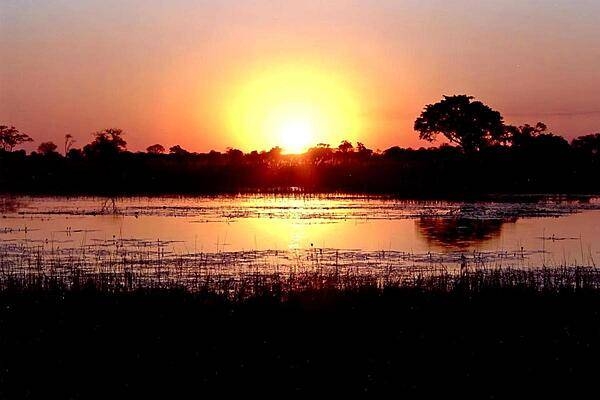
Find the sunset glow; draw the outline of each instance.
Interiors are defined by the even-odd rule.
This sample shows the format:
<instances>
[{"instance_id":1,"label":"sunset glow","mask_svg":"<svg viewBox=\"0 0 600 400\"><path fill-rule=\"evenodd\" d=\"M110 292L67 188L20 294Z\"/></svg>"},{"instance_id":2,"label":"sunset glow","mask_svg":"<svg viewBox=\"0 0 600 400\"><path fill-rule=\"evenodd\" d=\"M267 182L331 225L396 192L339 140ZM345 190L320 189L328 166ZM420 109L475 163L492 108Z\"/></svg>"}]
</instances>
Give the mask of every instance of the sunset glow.
<instances>
[{"instance_id":1,"label":"sunset glow","mask_svg":"<svg viewBox=\"0 0 600 400\"><path fill-rule=\"evenodd\" d=\"M588 1L529 2L493 0L482 2L458 0L450 5L431 0L369 2L333 0L325 2L289 1L276 6L270 1L123 1L105 0L45 2L5 0L0 7L0 52L8 62L0 64L0 122L15 126L37 140L21 147L30 152L44 141L61 142L66 134L72 134L79 148L88 142L92 132L109 127L122 128L130 151L142 151L156 142L168 149L176 144L192 152L225 151L229 146L247 152L281 146L285 152L296 152L322 142L335 147L343 140L360 141L371 148L384 150L393 146L418 148L433 145L419 139L412 127L423 106L438 100L442 94L470 94L503 113L506 122L515 125L543 121L552 132L570 139L596 131L600 122L600 73L597 66L600 2ZM546 25L573 29L540 30L532 17Z\"/></svg>"},{"instance_id":2,"label":"sunset glow","mask_svg":"<svg viewBox=\"0 0 600 400\"><path fill-rule=\"evenodd\" d=\"M360 133L360 109L354 93L342 78L331 72L307 66L284 65L267 69L250 78L242 84L229 110L228 117L233 135L238 138L244 148L261 149L277 146L281 147L285 153L299 153L320 142L336 144L343 139L355 140Z\"/></svg>"},{"instance_id":3,"label":"sunset glow","mask_svg":"<svg viewBox=\"0 0 600 400\"><path fill-rule=\"evenodd\" d=\"M279 142L284 152L291 153L299 153L305 151L311 144L314 140L314 130L312 121L307 117L289 117L291 118L282 120L279 129Z\"/></svg>"},{"instance_id":4,"label":"sunset glow","mask_svg":"<svg viewBox=\"0 0 600 400\"><path fill-rule=\"evenodd\" d=\"M575 399L594 393L600 342L600 178L600 0L285 0L0 0L0 398L183 398L260 397L293 393L309 396L419 398L531 397L530 393L564 393Z\"/></svg>"}]
</instances>

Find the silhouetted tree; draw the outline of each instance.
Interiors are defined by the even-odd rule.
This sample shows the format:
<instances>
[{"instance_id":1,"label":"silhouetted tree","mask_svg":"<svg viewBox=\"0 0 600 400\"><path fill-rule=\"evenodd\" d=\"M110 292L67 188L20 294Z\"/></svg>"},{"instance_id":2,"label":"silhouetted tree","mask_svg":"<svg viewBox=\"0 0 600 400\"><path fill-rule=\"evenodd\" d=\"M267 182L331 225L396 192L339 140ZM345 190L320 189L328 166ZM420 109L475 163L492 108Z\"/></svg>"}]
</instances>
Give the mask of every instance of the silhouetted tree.
<instances>
[{"instance_id":1,"label":"silhouetted tree","mask_svg":"<svg viewBox=\"0 0 600 400\"><path fill-rule=\"evenodd\" d=\"M50 141L48 142L44 142L39 145L37 149L38 153L43 154L41 155L57 154L56 149L57 151L57 145Z\"/></svg>"},{"instance_id":2,"label":"silhouetted tree","mask_svg":"<svg viewBox=\"0 0 600 400\"><path fill-rule=\"evenodd\" d=\"M600 156L600 133L596 133L594 134L580 136L572 141L572 145L573 149L588 156L596 157Z\"/></svg>"},{"instance_id":3,"label":"silhouetted tree","mask_svg":"<svg viewBox=\"0 0 600 400\"><path fill-rule=\"evenodd\" d=\"M190 154L190 152L184 149L179 145L177 145L170 147L169 150L170 153L176 156L186 156Z\"/></svg>"},{"instance_id":4,"label":"silhouetted tree","mask_svg":"<svg viewBox=\"0 0 600 400\"><path fill-rule=\"evenodd\" d=\"M83 148L85 155L89 157L100 156L102 157L107 156L113 156L121 152L126 150L126 141L122 138L123 133L122 129L110 128L94 133L94 140Z\"/></svg>"},{"instance_id":5,"label":"silhouetted tree","mask_svg":"<svg viewBox=\"0 0 600 400\"><path fill-rule=\"evenodd\" d=\"M19 130L13 126L0 125L0 148L6 151L12 152L15 147L23 143L27 142L31 142L34 140L26 134L19 132Z\"/></svg>"},{"instance_id":6,"label":"silhouetted tree","mask_svg":"<svg viewBox=\"0 0 600 400\"><path fill-rule=\"evenodd\" d=\"M389 159L398 159L407 152L406 151L406 150L398 146L394 146L387 149L383 151L383 157Z\"/></svg>"},{"instance_id":7,"label":"silhouetted tree","mask_svg":"<svg viewBox=\"0 0 600 400\"><path fill-rule=\"evenodd\" d=\"M266 154L267 162L271 165L277 165L280 163L282 156L282 148L278 146L271 148Z\"/></svg>"},{"instance_id":8,"label":"silhouetted tree","mask_svg":"<svg viewBox=\"0 0 600 400\"><path fill-rule=\"evenodd\" d=\"M533 146L536 146L536 150L539 150L543 155L543 151L568 153L570 149L569 143L566 139L561 136L550 133L546 133L536 136L533 140ZM551 156L551 153L548 153L547 156Z\"/></svg>"},{"instance_id":9,"label":"silhouetted tree","mask_svg":"<svg viewBox=\"0 0 600 400\"><path fill-rule=\"evenodd\" d=\"M262 164L262 160L264 160L264 154L266 153L262 153L262 154L255 150L254 150L245 156L251 165L260 165Z\"/></svg>"},{"instance_id":10,"label":"silhouetted tree","mask_svg":"<svg viewBox=\"0 0 600 400\"><path fill-rule=\"evenodd\" d=\"M307 151L306 156L311 164L318 165L329 162L333 157L333 150L331 149L329 144L320 143L315 147L311 148Z\"/></svg>"},{"instance_id":11,"label":"silhouetted tree","mask_svg":"<svg viewBox=\"0 0 600 400\"><path fill-rule=\"evenodd\" d=\"M373 152L373 150L367 148L363 143L359 142L357 142L357 147L356 145L357 151L358 153L361 158L367 158L371 156Z\"/></svg>"},{"instance_id":12,"label":"silhouetted tree","mask_svg":"<svg viewBox=\"0 0 600 400\"><path fill-rule=\"evenodd\" d=\"M148 153L153 154L161 154L165 152L165 148L162 145L158 144L153 144L155 145L148 146L146 150Z\"/></svg>"},{"instance_id":13,"label":"silhouetted tree","mask_svg":"<svg viewBox=\"0 0 600 400\"><path fill-rule=\"evenodd\" d=\"M66 134L64 138L64 152L65 156L67 155L72 146L75 142L75 140L71 134Z\"/></svg>"},{"instance_id":14,"label":"silhouetted tree","mask_svg":"<svg viewBox=\"0 0 600 400\"><path fill-rule=\"evenodd\" d=\"M81 149L75 148L70 148L67 153L66 157L71 160L79 160L83 159L83 152Z\"/></svg>"},{"instance_id":15,"label":"silhouetted tree","mask_svg":"<svg viewBox=\"0 0 600 400\"><path fill-rule=\"evenodd\" d=\"M243 160L244 154L241 150L233 148L227 148L227 152L226 153L228 158L231 163L239 163Z\"/></svg>"},{"instance_id":16,"label":"silhouetted tree","mask_svg":"<svg viewBox=\"0 0 600 400\"><path fill-rule=\"evenodd\" d=\"M345 154L346 153L352 152L354 148L352 144L348 141L347 140L343 140L338 147L338 149L340 152Z\"/></svg>"},{"instance_id":17,"label":"silhouetted tree","mask_svg":"<svg viewBox=\"0 0 600 400\"><path fill-rule=\"evenodd\" d=\"M282 155L282 148L278 146L271 148L268 152L269 158L271 158L274 160L278 160Z\"/></svg>"},{"instance_id":18,"label":"silhouetted tree","mask_svg":"<svg viewBox=\"0 0 600 400\"><path fill-rule=\"evenodd\" d=\"M528 145L533 139L547 132L547 127L543 122L539 122L534 126L527 124L517 127L509 125L505 127L506 136L512 145L517 147L522 146Z\"/></svg>"},{"instance_id":19,"label":"silhouetted tree","mask_svg":"<svg viewBox=\"0 0 600 400\"><path fill-rule=\"evenodd\" d=\"M462 95L444 96L444 99L437 103L427 105L414 124L414 129L418 132L421 139L433 142L438 134L443 134L449 141L462 147L465 152L471 152L476 151L486 146L504 141L505 128L501 114L479 101L473 101L473 96Z\"/></svg>"}]
</instances>

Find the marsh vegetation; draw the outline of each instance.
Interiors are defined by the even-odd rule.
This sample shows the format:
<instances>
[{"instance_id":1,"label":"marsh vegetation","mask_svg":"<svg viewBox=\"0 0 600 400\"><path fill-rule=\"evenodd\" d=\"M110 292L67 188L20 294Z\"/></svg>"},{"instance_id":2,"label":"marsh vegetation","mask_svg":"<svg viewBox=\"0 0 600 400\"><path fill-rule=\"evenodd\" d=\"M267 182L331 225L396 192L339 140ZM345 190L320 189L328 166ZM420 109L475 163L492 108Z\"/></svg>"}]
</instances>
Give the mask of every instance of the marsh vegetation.
<instances>
[{"instance_id":1,"label":"marsh vegetation","mask_svg":"<svg viewBox=\"0 0 600 400\"><path fill-rule=\"evenodd\" d=\"M0 398L79 398L293 394L302 395L384 394L393 392L408 397L459 394L478 398L553 393L575 394L591 389L598 370L594 361L600 354L600 269L595 265L598 257L598 200L594 196L498 198L478 202L406 201L388 196L292 195L193 197L74 197L4 196L0 202L0 352Z\"/></svg>"}]
</instances>

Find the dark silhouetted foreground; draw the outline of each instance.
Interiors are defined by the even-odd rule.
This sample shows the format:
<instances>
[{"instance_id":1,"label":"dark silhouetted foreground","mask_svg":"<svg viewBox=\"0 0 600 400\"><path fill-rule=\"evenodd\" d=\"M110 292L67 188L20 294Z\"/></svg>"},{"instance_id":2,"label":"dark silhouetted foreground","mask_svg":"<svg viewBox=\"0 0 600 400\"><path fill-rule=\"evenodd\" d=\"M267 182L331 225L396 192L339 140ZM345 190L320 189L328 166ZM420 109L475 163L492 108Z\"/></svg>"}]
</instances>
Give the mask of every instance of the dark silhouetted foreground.
<instances>
[{"instance_id":1,"label":"dark silhouetted foreground","mask_svg":"<svg viewBox=\"0 0 600 400\"><path fill-rule=\"evenodd\" d=\"M0 291L0 398L141 398L145 396L171 398L225 397L229 395L313 395L382 394L413 398L430 396L488 398L554 395L563 394L572 398L588 391L594 397L600 352L600 282L597 269L578 268L527 272L509 271L471 273L449 283L443 279L422 280L420 284L382 288L349 284L280 294L275 286L263 288L262 294L235 300L209 291L193 293L172 289L109 293L91 286L74 289L13 282Z\"/></svg>"}]
</instances>

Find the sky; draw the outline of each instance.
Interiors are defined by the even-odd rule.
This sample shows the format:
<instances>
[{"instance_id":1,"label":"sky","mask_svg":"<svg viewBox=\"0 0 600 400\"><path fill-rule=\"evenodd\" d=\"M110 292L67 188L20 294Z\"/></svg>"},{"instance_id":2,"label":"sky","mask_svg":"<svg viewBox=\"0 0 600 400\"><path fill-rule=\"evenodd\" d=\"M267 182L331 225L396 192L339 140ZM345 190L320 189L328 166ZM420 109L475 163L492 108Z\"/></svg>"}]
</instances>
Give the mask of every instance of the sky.
<instances>
[{"instance_id":1,"label":"sky","mask_svg":"<svg viewBox=\"0 0 600 400\"><path fill-rule=\"evenodd\" d=\"M282 144L290 150L321 142L336 145L343 139L363 142L370 148L382 150L395 145L417 147L425 145L411 127L425 105L440 100L442 95L469 94L501 112L509 124L545 122L552 132L571 138L600 130L600 2L596 0L545 1L387 0L342 1L184 0L157 1L71 0L1 0L0 5L0 124L13 125L36 140L26 148L33 149L42 141L61 143L65 134L73 134L79 147L91 141L93 132L114 126L123 129L130 150L141 150L157 142L168 148L176 143L191 151L224 150L228 147L261 151Z\"/></svg>"}]
</instances>

